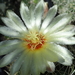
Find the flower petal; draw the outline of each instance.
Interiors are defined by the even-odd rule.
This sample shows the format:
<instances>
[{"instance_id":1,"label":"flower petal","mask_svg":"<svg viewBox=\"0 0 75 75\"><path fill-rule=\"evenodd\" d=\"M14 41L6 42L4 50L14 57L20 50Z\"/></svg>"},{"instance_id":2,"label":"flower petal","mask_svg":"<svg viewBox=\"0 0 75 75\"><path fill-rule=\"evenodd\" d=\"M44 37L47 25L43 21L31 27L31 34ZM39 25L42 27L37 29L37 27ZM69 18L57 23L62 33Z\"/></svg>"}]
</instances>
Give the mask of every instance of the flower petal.
<instances>
[{"instance_id":1,"label":"flower petal","mask_svg":"<svg viewBox=\"0 0 75 75\"><path fill-rule=\"evenodd\" d=\"M29 75L29 69L30 67L28 66L28 64L25 64L26 62L23 62L22 66L21 66L20 73L21 75ZM26 69L26 68L28 68ZM29 62L28 62L29 63ZM28 66L28 67L27 67Z\"/></svg>"},{"instance_id":2,"label":"flower petal","mask_svg":"<svg viewBox=\"0 0 75 75\"><path fill-rule=\"evenodd\" d=\"M6 40L8 41L4 41L0 43L0 55L3 55L13 51L18 47L20 42L18 40L14 40L10 41L12 40Z\"/></svg>"},{"instance_id":3,"label":"flower petal","mask_svg":"<svg viewBox=\"0 0 75 75\"><path fill-rule=\"evenodd\" d=\"M73 60L72 53L64 47L61 47L63 46L53 44L53 45L50 44L52 51L56 53L57 54L59 59L58 62L65 65L71 65L72 63L72 58ZM64 60L64 61L63 62L63 60Z\"/></svg>"},{"instance_id":4,"label":"flower petal","mask_svg":"<svg viewBox=\"0 0 75 75\"><path fill-rule=\"evenodd\" d=\"M12 62L15 58L16 56L17 58L18 54L23 50L19 49L16 49L16 50L5 56L0 60L0 67L3 67L7 65Z\"/></svg>"},{"instance_id":5,"label":"flower petal","mask_svg":"<svg viewBox=\"0 0 75 75\"><path fill-rule=\"evenodd\" d=\"M12 11L7 11L7 15L15 24L16 25L22 29L24 31L26 31L26 28L23 23L21 19Z\"/></svg>"},{"instance_id":6,"label":"flower petal","mask_svg":"<svg viewBox=\"0 0 75 75\"><path fill-rule=\"evenodd\" d=\"M71 16L67 14L62 14L58 16L57 16L51 23L47 28L45 31L46 32L52 33L59 29L60 28L61 28L67 24L71 18Z\"/></svg>"},{"instance_id":7,"label":"flower petal","mask_svg":"<svg viewBox=\"0 0 75 75\"><path fill-rule=\"evenodd\" d=\"M32 29L30 28L32 27L30 21L31 17L30 19L30 13L28 8L24 2L21 2L20 11L21 16L26 25L28 29Z\"/></svg>"},{"instance_id":8,"label":"flower petal","mask_svg":"<svg viewBox=\"0 0 75 75\"><path fill-rule=\"evenodd\" d=\"M55 66L53 62L47 61L48 65L47 67L47 71L51 72L51 73L55 71Z\"/></svg>"},{"instance_id":9,"label":"flower petal","mask_svg":"<svg viewBox=\"0 0 75 75\"><path fill-rule=\"evenodd\" d=\"M49 35L50 39L51 37L56 39L57 38L61 38L64 37L62 38L67 37L68 38L74 36L75 34L75 33L70 31L66 32L59 31L59 32L54 33Z\"/></svg>"},{"instance_id":10,"label":"flower petal","mask_svg":"<svg viewBox=\"0 0 75 75\"><path fill-rule=\"evenodd\" d=\"M51 52L49 48L47 48L43 51L42 52L42 58L43 56L45 60L46 59L48 61L54 62L58 61L58 57L57 54L52 51Z\"/></svg>"},{"instance_id":11,"label":"flower petal","mask_svg":"<svg viewBox=\"0 0 75 75\"><path fill-rule=\"evenodd\" d=\"M51 8L49 10L46 16L46 17L43 22L42 25L41 29L45 29L49 24L52 20L56 14L57 12L57 5L56 5Z\"/></svg>"},{"instance_id":12,"label":"flower petal","mask_svg":"<svg viewBox=\"0 0 75 75\"><path fill-rule=\"evenodd\" d=\"M33 61L34 65L33 65L31 73L32 71L33 73L33 75L37 75L35 74L40 75L40 71L42 73L44 73L46 69L46 63L45 65L46 60L44 58L42 54L42 52L38 51L37 50L34 54L33 58L34 60ZM35 69L34 70L34 68L35 68Z\"/></svg>"},{"instance_id":13,"label":"flower petal","mask_svg":"<svg viewBox=\"0 0 75 75\"><path fill-rule=\"evenodd\" d=\"M2 20L6 25L12 29L13 29L19 32L23 30L15 24L12 20L8 18L3 17L1 18Z\"/></svg>"},{"instance_id":14,"label":"flower petal","mask_svg":"<svg viewBox=\"0 0 75 75\"><path fill-rule=\"evenodd\" d=\"M62 44L70 45L75 44L75 37L68 38L64 38L63 37L59 38L56 38L52 41Z\"/></svg>"},{"instance_id":15,"label":"flower petal","mask_svg":"<svg viewBox=\"0 0 75 75\"><path fill-rule=\"evenodd\" d=\"M60 62L58 63L62 63L61 64L69 66L72 65L72 60L73 58L69 56L68 56L66 57L65 58L65 62L58 61Z\"/></svg>"},{"instance_id":16,"label":"flower petal","mask_svg":"<svg viewBox=\"0 0 75 75\"><path fill-rule=\"evenodd\" d=\"M16 60L12 66L10 70L10 74L13 75L21 68L23 61L23 60L25 56L23 53L19 58L19 59Z\"/></svg>"},{"instance_id":17,"label":"flower petal","mask_svg":"<svg viewBox=\"0 0 75 75\"><path fill-rule=\"evenodd\" d=\"M63 29L62 30L63 32L70 31L72 31L74 29L74 25L68 25Z\"/></svg>"},{"instance_id":18,"label":"flower petal","mask_svg":"<svg viewBox=\"0 0 75 75\"><path fill-rule=\"evenodd\" d=\"M44 2L45 1L41 0L36 6L34 11L35 19L36 24L35 25L39 28L40 28L41 20L42 20L42 16L44 12L44 8L43 4L44 6Z\"/></svg>"},{"instance_id":19,"label":"flower petal","mask_svg":"<svg viewBox=\"0 0 75 75\"><path fill-rule=\"evenodd\" d=\"M32 53L30 51L29 54L28 52L24 58L24 61L22 66L21 69L21 75L30 75L30 71L33 63L32 62Z\"/></svg>"},{"instance_id":20,"label":"flower petal","mask_svg":"<svg viewBox=\"0 0 75 75\"><path fill-rule=\"evenodd\" d=\"M74 27L74 25L67 25L65 26L64 26L55 31L55 34L57 32L61 32L59 31L66 33L64 32L73 31Z\"/></svg>"},{"instance_id":21,"label":"flower petal","mask_svg":"<svg viewBox=\"0 0 75 75\"><path fill-rule=\"evenodd\" d=\"M7 47L5 46L10 46L16 44L20 42L19 40L8 40L0 42L0 48Z\"/></svg>"},{"instance_id":22,"label":"flower petal","mask_svg":"<svg viewBox=\"0 0 75 75\"><path fill-rule=\"evenodd\" d=\"M31 4L29 8L30 10L29 9L31 19L30 20L30 25L33 27L35 27L35 20L34 11L33 13L35 6L35 4Z\"/></svg>"},{"instance_id":23,"label":"flower petal","mask_svg":"<svg viewBox=\"0 0 75 75\"><path fill-rule=\"evenodd\" d=\"M19 37L20 34L16 31L14 31L14 30L4 26L2 27L0 27L0 33L7 36L14 37Z\"/></svg>"}]
</instances>

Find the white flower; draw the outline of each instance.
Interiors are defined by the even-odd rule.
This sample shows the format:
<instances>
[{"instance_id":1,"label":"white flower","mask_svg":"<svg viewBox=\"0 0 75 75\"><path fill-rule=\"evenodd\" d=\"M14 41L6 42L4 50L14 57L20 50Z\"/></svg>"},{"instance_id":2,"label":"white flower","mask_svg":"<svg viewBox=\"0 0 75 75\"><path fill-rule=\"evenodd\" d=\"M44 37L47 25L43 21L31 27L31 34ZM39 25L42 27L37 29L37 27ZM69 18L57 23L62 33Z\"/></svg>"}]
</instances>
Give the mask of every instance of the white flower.
<instances>
[{"instance_id":1,"label":"white flower","mask_svg":"<svg viewBox=\"0 0 75 75\"><path fill-rule=\"evenodd\" d=\"M75 34L75 33L73 29L75 27L72 25L67 25L71 17L71 16L65 13L65 14L58 15L56 18L55 16L57 12L57 5L56 5L49 9L49 10L44 20L42 20L43 15L44 11L44 4L43 0L42 0L35 6L37 7L32 6L29 8L22 2L21 1L20 12L22 19L22 21L14 12L10 11L7 12L7 19L6 17L2 17L3 22L7 25L5 26L0 27L0 33L7 36L14 38L12 39L0 42L0 55L5 55L0 61L0 67L3 67L13 62L13 66L12 64L10 75L15 75L13 74L20 70L20 75L31 75L29 74L36 75L40 75L40 72L43 73L47 70L53 72L55 70L55 66L53 62L58 62L64 65L71 65L72 63L72 58L73 60L72 53L70 51L63 46L61 45L68 45L75 44L75 37L72 36ZM12 61L15 60L14 62ZM25 26L24 24L25 22Z\"/></svg>"}]
</instances>

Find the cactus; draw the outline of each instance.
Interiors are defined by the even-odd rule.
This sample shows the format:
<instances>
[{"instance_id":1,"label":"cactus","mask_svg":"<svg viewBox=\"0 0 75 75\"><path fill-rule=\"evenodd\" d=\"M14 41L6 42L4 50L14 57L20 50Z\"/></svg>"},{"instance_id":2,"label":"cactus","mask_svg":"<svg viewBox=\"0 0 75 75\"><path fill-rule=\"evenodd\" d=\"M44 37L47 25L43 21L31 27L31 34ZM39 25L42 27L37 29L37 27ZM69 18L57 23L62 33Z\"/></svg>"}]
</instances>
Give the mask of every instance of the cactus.
<instances>
[{"instance_id":1,"label":"cactus","mask_svg":"<svg viewBox=\"0 0 75 75\"><path fill-rule=\"evenodd\" d=\"M72 17L71 22L75 21L75 0L52 0L54 4L58 5L58 11L59 15L61 13L67 13L72 14Z\"/></svg>"}]
</instances>

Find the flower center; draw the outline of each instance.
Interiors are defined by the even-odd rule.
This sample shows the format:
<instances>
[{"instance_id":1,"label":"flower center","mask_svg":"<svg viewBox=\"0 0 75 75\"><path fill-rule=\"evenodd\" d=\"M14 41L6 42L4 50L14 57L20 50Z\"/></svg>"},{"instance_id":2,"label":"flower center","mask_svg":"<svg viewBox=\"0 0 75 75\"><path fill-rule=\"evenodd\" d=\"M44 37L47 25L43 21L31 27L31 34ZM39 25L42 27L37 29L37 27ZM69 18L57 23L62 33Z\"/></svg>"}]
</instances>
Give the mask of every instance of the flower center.
<instances>
[{"instance_id":1,"label":"flower center","mask_svg":"<svg viewBox=\"0 0 75 75\"><path fill-rule=\"evenodd\" d=\"M24 40L28 43L26 44L28 49L33 50L37 50L41 48L42 48L42 47L46 41L45 36L42 34L38 32L32 31L30 31L26 36L26 38Z\"/></svg>"}]
</instances>

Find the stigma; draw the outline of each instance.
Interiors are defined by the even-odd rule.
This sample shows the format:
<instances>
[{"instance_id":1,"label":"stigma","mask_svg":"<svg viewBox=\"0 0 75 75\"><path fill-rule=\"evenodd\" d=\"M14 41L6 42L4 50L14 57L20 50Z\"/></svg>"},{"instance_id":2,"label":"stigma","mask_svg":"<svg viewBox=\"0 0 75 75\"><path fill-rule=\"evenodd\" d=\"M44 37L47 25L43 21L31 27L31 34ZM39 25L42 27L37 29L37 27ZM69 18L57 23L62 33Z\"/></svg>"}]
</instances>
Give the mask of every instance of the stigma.
<instances>
[{"instance_id":1,"label":"stigma","mask_svg":"<svg viewBox=\"0 0 75 75\"><path fill-rule=\"evenodd\" d=\"M26 47L30 50L40 50L46 42L46 40L45 35L40 32L34 31L29 31L23 40L26 42Z\"/></svg>"}]
</instances>

